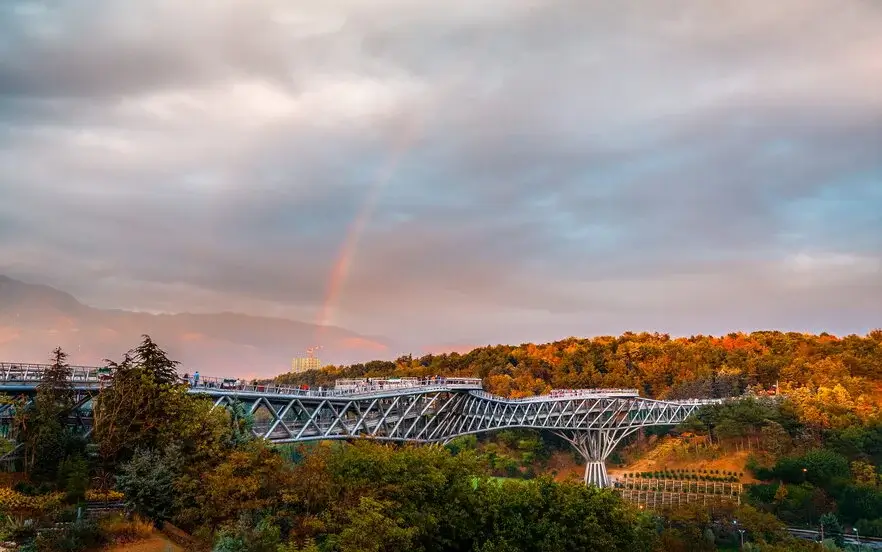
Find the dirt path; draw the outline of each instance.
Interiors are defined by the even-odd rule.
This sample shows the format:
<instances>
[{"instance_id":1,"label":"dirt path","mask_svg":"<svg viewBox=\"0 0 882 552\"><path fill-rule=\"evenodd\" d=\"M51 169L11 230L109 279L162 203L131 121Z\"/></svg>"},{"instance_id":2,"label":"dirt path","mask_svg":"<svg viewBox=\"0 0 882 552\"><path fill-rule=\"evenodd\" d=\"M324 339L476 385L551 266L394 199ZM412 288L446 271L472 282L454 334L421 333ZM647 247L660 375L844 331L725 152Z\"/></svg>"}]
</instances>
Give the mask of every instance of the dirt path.
<instances>
[{"instance_id":1,"label":"dirt path","mask_svg":"<svg viewBox=\"0 0 882 552\"><path fill-rule=\"evenodd\" d=\"M155 535L149 539L139 542L116 545L115 546L103 548L100 552L184 552L184 549L170 541L160 535Z\"/></svg>"}]
</instances>

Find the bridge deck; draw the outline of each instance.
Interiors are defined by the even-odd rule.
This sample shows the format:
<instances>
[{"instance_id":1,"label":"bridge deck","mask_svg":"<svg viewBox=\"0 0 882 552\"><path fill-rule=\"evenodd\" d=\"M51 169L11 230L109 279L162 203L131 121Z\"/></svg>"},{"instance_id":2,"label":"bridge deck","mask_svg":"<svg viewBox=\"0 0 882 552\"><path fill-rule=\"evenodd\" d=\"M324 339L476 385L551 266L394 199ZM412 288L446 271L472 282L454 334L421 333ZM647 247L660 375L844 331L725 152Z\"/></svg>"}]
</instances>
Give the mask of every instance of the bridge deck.
<instances>
[{"instance_id":1,"label":"bridge deck","mask_svg":"<svg viewBox=\"0 0 882 552\"><path fill-rule=\"evenodd\" d=\"M340 397L355 398L406 394L410 392L443 391L472 391L475 395L486 399L507 402L539 402L553 400L564 400L583 397L592 398L639 397L637 389L597 389L553 390L550 394L516 399L509 399L484 392L481 378L450 377L341 379L336 381L334 388L248 383L237 378L201 377L198 381L190 380L191 392L206 392L213 395L225 394L244 395L267 395L285 397ZM21 363L0 363L0 388L18 392L30 390L38 384L49 365ZM95 389L110 382L111 376L107 368L83 366L71 366L71 381L78 389Z\"/></svg>"},{"instance_id":2,"label":"bridge deck","mask_svg":"<svg viewBox=\"0 0 882 552\"><path fill-rule=\"evenodd\" d=\"M607 389L555 390L545 395L511 399L484 392L481 379L460 377L372 378L338 380L332 388L249 383L236 378L207 377L188 381L189 392L210 395L215 401L215 408L239 403L251 414L255 435L277 442L362 438L402 442L444 442L459 436L504 429L525 428L550 430L570 442L586 460L585 482L607 487L609 481L603 461L623 439L641 427L680 424L703 405L722 402L717 400L660 401L641 397L636 389ZM106 368L72 366L71 381L82 397L71 417L85 429L91 425L91 398L112 382L112 372ZM0 392L15 392L32 396L47 369L48 365L0 363ZM8 408L0 407L0 419Z\"/></svg>"}]
</instances>

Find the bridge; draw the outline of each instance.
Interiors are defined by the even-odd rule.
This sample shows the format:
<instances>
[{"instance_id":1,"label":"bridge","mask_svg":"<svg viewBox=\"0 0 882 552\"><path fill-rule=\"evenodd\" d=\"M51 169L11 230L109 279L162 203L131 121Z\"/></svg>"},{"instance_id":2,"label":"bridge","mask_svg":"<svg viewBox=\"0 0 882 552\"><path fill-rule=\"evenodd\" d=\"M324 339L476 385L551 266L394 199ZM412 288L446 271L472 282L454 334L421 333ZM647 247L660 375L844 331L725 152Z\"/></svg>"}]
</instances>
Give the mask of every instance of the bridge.
<instances>
[{"instance_id":1,"label":"bridge","mask_svg":"<svg viewBox=\"0 0 882 552\"><path fill-rule=\"evenodd\" d=\"M640 397L637 389L598 389L556 390L546 395L515 399L504 398L484 392L481 379L456 377L357 379L337 380L333 388L313 388L246 383L237 379L208 377L188 382L189 392L209 396L219 408L240 402L255 419L253 430L256 436L278 443L365 438L386 441L421 443L445 443L456 437L498 430L520 428L549 430L566 440L577 450L586 462L585 483L602 487L611 486L604 461L623 439L643 427L680 424L703 405L720 403L722 400L695 400L663 401ZM91 400L104 387L112 384L112 377L104 368L72 366L71 383L78 395L76 423L90 425ZM0 393L33 395L47 365L0 363ZM9 418L8 405L0 405L0 419Z\"/></svg>"}]
</instances>

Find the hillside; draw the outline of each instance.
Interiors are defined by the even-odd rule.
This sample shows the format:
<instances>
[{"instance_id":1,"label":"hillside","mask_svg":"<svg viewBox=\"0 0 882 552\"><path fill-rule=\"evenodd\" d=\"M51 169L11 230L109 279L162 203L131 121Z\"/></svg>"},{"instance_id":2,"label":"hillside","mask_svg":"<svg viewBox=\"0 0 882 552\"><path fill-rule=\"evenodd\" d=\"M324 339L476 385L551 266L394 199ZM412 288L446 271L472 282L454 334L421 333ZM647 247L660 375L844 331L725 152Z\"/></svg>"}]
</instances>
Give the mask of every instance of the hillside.
<instances>
[{"instance_id":1,"label":"hillside","mask_svg":"<svg viewBox=\"0 0 882 552\"><path fill-rule=\"evenodd\" d=\"M587 339L571 338L547 344L500 345L475 349L465 354L426 355L420 358L402 357L393 362L378 361L335 367L282 377L282 381L328 386L338 377L452 375L484 377L486 390L502 395L514 397L534 395L553 389L604 387L635 387L645 396L661 398L720 397L739 394L749 388L770 390L779 382L795 387L844 385L847 391L856 393L865 391L859 378L874 382L882 381L882 331L876 329L865 336L854 335L839 337L827 334L815 335L774 331L674 338L664 334L627 333L617 337L605 336Z\"/></svg>"},{"instance_id":2,"label":"hillside","mask_svg":"<svg viewBox=\"0 0 882 552\"><path fill-rule=\"evenodd\" d=\"M47 400L60 390L43 386L33 414L9 433L37 454L24 454L22 464L28 475L5 492L5 507L14 513L26 510L45 512L46 526L72 513L77 497L110 497L105 488L86 488L89 483L100 485L111 472L129 507L148 520L168 519L206 549L247 550L246 543L263 542L265 550L316 550L343 543L339 550L496 550L494 542L523 542L522 550L595 550L597 541L612 543L605 550L731 550L740 538L732 520L763 550L820 550L794 541L783 528L824 526L830 535L846 524L867 536L882 534L882 413L878 400L880 332L844 338L764 332L677 340L650 334L568 341L541 346L493 347L456 355L338 367L303 375L307 379L332 378L339 374L436 373L484 369L505 358L504 372L483 374L496 391L512 395L541 391L575 372L600 378L600 383L634 385L659 395L736 393L764 388L764 378L780 378L780 394L724 402L704 408L675 428L647 427L617 449L607 463L623 484L644 493L645 480L694 482L705 490L679 492L714 499L714 507L689 503L669 508L648 502L643 510L614 494L581 485L582 469L568 443L550 433L516 429L459 437L439 447L398 446L369 439L347 442L274 445L250 435L251 418L235 407L218 410L210 397L155 383L168 375L166 352L147 342L97 399L107 416L93 437L101 464L90 464L87 443L57 423L58 403ZM61 547L78 533L103 543L137 530L132 524L75 525L37 537L38 550L84 549ZM168 544L156 538L138 543L146 552ZM725 498L731 490L716 487L723 482L737 487L738 503ZM47 514L66 500L71 504L55 516ZM56 371L64 371L61 352ZM62 464L67 478L57 477ZM694 372L676 372L689 365Z\"/></svg>"},{"instance_id":3,"label":"hillside","mask_svg":"<svg viewBox=\"0 0 882 552\"><path fill-rule=\"evenodd\" d=\"M287 370L292 358L314 343L318 327L312 324L284 319L250 316L232 313L202 314L153 314L116 310L102 310L85 305L69 294L47 286L30 284L0 275L0 361L45 362L49 351L59 345L71 354L71 363L94 364L109 356L120 354L138 341L141 334L149 334L162 344L191 371L198 368L205 375L235 374L245 376L267 375ZM324 350L340 358L375 358L388 348L388 340L362 335L342 328L328 327L323 332Z\"/></svg>"}]
</instances>

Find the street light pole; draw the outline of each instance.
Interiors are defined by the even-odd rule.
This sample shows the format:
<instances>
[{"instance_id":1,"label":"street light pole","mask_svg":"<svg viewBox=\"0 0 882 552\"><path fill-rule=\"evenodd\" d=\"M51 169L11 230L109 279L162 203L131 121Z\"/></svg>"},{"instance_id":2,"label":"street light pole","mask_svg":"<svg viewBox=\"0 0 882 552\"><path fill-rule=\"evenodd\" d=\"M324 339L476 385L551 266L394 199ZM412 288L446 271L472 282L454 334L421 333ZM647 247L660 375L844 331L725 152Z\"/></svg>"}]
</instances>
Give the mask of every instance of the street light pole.
<instances>
[{"instance_id":1,"label":"street light pole","mask_svg":"<svg viewBox=\"0 0 882 552\"><path fill-rule=\"evenodd\" d=\"M733 520L733 525L734 523L736 529L740 534L740 538L741 546L742 550L744 546L744 534L745 530L738 527L738 522L737 520Z\"/></svg>"}]
</instances>

